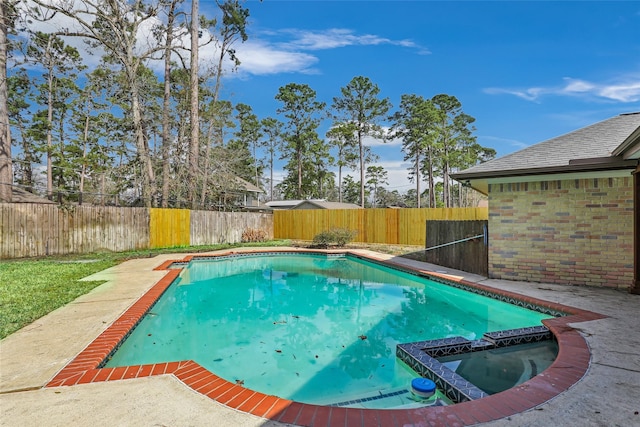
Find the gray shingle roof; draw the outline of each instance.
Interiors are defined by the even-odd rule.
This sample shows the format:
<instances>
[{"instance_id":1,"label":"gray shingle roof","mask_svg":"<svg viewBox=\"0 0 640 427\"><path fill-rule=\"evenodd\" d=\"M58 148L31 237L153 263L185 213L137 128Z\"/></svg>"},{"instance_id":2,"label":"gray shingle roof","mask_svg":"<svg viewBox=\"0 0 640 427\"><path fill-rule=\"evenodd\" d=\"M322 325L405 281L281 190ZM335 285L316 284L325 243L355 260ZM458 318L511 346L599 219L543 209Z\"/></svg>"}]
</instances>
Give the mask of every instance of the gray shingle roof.
<instances>
[{"instance_id":1,"label":"gray shingle roof","mask_svg":"<svg viewBox=\"0 0 640 427\"><path fill-rule=\"evenodd\" d=\"M26 203L49 204L56 204L56 202L47 199L36 195L21 188L17 187L12 187L12 203Z\"/></svg>"},{"instance_id":2,"label":"gray shingle roof","mask_svg":"<svg viewBox=\"0 0 640 427\"><path fill-rule=\"evenodd\" d=\"M640 112L622 114L552 139L544 141L508 155L489 161L454 174L455 178L466 178L476 174L486 175L493 172L500 172L533 169L557 168L569 165L570 160L600 158L612 156L612 152L617 148L635 131L640 127Z\"/></svg>"},{"instance_id":3,"label":"gray shingle roof","mask_svg":"<svg viewBox=\"0 0 640 427\"><path fill-rule=\"evenodd\" d=\"M237 176L234 176L235 183L242 189L248 192L263 193L264 191L258 187L251 183Z\"/></svg>"},{"instance_id":4,"label":"gray shingle roof","mask_svg":"<svg viewBox=\"0 0 640 427\"><path fill-rule=\"evenodd\" d=\"M297 209L303 206L307 205L311 205L321 209L361 209L361 206L355 204L349 203L332 202L328 201L312 200L306 200L293 207L293 209Z\"/></svg>"}]
</instances>

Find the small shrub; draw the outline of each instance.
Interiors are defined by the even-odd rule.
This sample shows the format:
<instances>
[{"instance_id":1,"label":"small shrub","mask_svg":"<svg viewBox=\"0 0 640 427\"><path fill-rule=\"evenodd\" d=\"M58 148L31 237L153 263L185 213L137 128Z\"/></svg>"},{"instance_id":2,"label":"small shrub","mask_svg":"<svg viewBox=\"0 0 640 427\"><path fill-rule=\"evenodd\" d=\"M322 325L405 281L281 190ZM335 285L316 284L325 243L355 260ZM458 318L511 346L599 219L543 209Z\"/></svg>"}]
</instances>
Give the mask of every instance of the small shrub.
<instances>
[{"instance_id":1,"label":"small shrub","mask_svg":"<svg viewBox=\"0 0 640 427\"><path fill-rule=\"evenodd\" d=\"M336 245L342 247L351 242L357 235L357 231L344 228L338 228L334 230L335 236Z\"/></svg>"},{"instance_id":2,"label":"small shrub","mask_svg":"<svg viewBox=\"0 0 640 427\"><path fill-rule=\"evenodd\" d=\"M352 241L356 237L357 231L344 228L331 228L333 229L326 230L319 233L313 238L313 246L325 248L331 245L334 245L340 247L344 247L348 243Z\"/></svg>"},{"instance_id":3,"label":"small shrub","mask_svg":"<svg viewBox=\"0 0 640 427\"><path fill-rule=\"evenodd\" d=\"M264 230L260 229L256 229L248 228L243 231L241 238L241 243L248 243L263 242L267 240L267 234Z\"/></svg>"},{"instance_id":4,"label":"small shrub","mask_svg":"<svg viewBox=\"0 0 640 427\"><path fill-rule=\"evenodd\" d=\"M332 241L332 235L330 231L326 230L321 232L314 236L312 243L313 247L325 248L329 246L329 245Z\"/></svg>"}]
</instances>

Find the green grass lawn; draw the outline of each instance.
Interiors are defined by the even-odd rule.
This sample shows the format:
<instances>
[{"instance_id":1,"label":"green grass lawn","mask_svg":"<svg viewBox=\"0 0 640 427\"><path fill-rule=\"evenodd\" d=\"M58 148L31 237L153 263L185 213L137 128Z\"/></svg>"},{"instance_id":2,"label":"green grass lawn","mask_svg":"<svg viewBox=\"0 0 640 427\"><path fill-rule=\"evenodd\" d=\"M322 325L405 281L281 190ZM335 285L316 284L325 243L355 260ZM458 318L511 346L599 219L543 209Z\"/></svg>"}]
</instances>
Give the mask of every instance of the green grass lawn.
<instances>
[{"instance_id":1,"label":"green grass lawn","mask_svg":"<svg viewBox=\"0 0 640 427\"><path fill-rule=\"evenodd\" d=\"M46 314L84 294L100 284L102 282L84 282L79 279L117 264L116 260L104 260L88 263L62 263L58 261L40 260L14 261L0 263L0 338L3 338Z\"/></svg>"},{"instance_id":2,"label":"green grass lawn","mask_svg":"<svg viewBox=\"0 0 640 427\"><path fill-rule=\"evenodd\" d=\"M129 259L154 256L162 253L201 252L243 246L283 246L289 244L289 241L269 241L271 242L230 245L218 245L191 247L184 247L115 253L99 253L45 258L47 259L5 260L0 262L0 340L54 310L70 302L101 284L102 282L87 282L78 280Z\"/></svg>"}]
</instances>

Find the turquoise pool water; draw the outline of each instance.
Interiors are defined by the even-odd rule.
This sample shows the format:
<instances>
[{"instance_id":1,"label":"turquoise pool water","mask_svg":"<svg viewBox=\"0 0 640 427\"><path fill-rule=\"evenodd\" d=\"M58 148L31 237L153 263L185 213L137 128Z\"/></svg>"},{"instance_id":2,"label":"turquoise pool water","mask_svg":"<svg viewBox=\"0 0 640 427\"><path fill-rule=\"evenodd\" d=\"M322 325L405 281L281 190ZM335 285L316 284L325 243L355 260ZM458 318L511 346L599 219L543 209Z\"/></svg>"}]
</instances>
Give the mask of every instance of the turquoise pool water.
<instances>
[{"instance_id":1,"label":"turquoise pool water","mask_svg":"<svg viewBox=\"0 0 640 427\"><path fill-rule=\"evenodd\" d=\"M370 396L388 395L406 389L416 374L395 358L396 344L454 336L476 339L486 332L537 325L550 316L461 290L423 278L352 257L299 254L274 254L223 258L191 262L119 348L105 366L111 367L185 360L193 360L223 378L260 392L307 403L332 404ZM394 401L387 406L397 407L409 402Z\"/></svg>"},{"instance_id":2,"label":"turquoise pool water","mask_svg":"<svg viewBox=\"0 0 640 427\"><path fill-rule=\"evenodd\" d=\"M552 340L529 343L506 347L442 357L437 359L444 365L488 394L495 394L523 383L548 368L557 357L558 349L557 343Z\"/></svg>"}]
</instances>

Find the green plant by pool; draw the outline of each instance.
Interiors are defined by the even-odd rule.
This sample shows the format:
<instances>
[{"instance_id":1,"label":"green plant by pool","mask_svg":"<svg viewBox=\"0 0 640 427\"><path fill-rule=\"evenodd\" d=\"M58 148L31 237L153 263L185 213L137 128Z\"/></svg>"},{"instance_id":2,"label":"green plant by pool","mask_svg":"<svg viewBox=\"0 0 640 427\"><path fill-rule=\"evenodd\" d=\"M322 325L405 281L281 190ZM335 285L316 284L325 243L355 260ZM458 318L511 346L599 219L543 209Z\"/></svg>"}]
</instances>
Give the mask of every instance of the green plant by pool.
<instances>
[{"instance_id":1,"label":"green plant by pool","mask_svg":"<svg viewBox=\"0 0 640 427\"><path fill-rule=\"evenodd\" d=\"M456 336L477 340L486 332L540 325L542 320L551 316L543 314L350 256L297 254L268 254L262 255L222 257L216 259L192 261L141 321L107 363L108 367L192 360L225 379L263 393L307 403L334 404L370 396L393 395L396 390L405 389L416 374L395 357L396 344ZM406 394L385 400L386 407L398 407L408 404Z\"/></svg>"}]
</instances>

